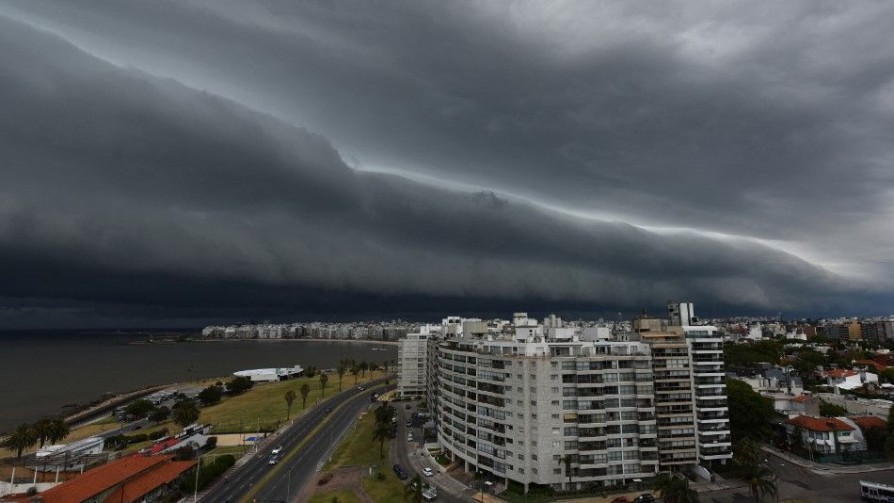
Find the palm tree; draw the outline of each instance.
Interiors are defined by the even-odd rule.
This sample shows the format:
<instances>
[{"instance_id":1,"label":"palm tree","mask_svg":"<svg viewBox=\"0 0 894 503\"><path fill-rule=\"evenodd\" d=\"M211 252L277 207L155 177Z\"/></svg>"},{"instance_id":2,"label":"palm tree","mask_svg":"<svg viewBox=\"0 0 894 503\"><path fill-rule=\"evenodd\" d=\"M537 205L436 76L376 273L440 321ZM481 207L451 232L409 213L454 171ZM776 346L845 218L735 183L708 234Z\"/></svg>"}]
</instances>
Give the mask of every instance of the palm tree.
<instances>
[{"instance_id":1,"label":"palm tree","mask_svg":"<svg viewBox=\"0 0 894 503\"><path fill-rule=\"evenodd\" d=\"M386 374L388 373L389 365L390 362L387 360L386 359L383 363L384 373Z\"/></svg>"},{"instance_id":2,"label":"palm tree","mask_svg":"<svg viewBox=\"0 0 894 503\"><path fill-rule=\"evenodd\" d=\"M339 377L339 390L341 393L342 389L342 382L343 376L345 373L347 369L343 359L339 364L337 368L337 373Z\"/></svg>"},{"instance_id":3,"label":"palm tree","mask_svg":"<svg viewBox=\"0 0 894 503\"><path fill-rule=\"evenodd\" d=\"M383 424L389 426L396 412L393 406L392 406L387 402L382 402L382 404L376 409L375 414L375 424Z\"/></svg>"},{"instance_id":4,"label":"palm tree","mask_svg":"<svg viewBox=\"0 0 894 503\"><path fill-rule=\"evenodd\" d=\"M422 488L423 483L421 477L417 474L405 488L404 491L404 501L408 503L422 503L423 499Z\"/></svg>"},{"instance_id":5,"label":"palm tree","mask_svg":"<svg viewBox=\"0 0 894 503\"><path fill-rule=\"evenodd\" d=\"M289 390L285 392L284 398L287 404L287 421L290 420L290 411L296 396L295 392L293 390Z\"/></svg>"},{"instance_id":6,"label":"palm tree","mask_svg":"<svg viewBox=\"0 0 894 503\"><path fill-rule=\"evenodd\" d=\"M747 466L759 464L762 456L762 451L760 445L752 439L746 438L737 444L735 451L736 460L740 465Z\"/></svg>"},{"instance_id":7,"label":"palm tree","mask_svg":"<svg viewBox=\"0 0 894 503\"><path fill-rule=\"evenodd\" d=\"M750 465L745 468L745 474L743 478L749 485L749 489L756 503L759 503L762 498L768 494L776 496L777 492L776 477L773 471L764 465L758 465Z\"/></svg>"},{"instance_id":8,"label":"palm tree","mask_svg":"<svg viewBox=\"0 0 894 503\"><path fill-rule=\"evenodd\" d=\"M665 503L699 503L698 493L694 489L690 488L688 479L665 472L660 474L656 479L654 489L661 493L661 497Z\"/></svg>"},{"instance_id":9,"label":"palm tree","mask_svg":"<svg viewBox=\"0 0 894 503\"><path fill-rule=\"evenodd\" d=\"M54 444L62 440L68 436L70 432L70 427L60 415L55 417L51 418L47 437L47 441Z\"/></svg>"},{"instance_id":10,"label":"palm tree","mask_svg":"<svg viewBox=\"0 0 894 503\"><path fill-rule=\"evenodd\" d=\"M380 458L384 458L384 442L388 437L390 432L390 428L388 424L384 423L377 422L373 434L373 440L380 440Z\"/></svg>"},{"instance_id":11,"label":"palm tree","mask_svg":"<svg viewBox=\"0 0 894 503\"><path fill-rule=\"evenodd\" d=\"M22 423L2 443L2 447L17 451L17 459L20 458L24 450L32 447L38 442L38 434L32 426L26 423Z\"/></svg>"},{"instance_id":12,"label":"palm tree","mask_svg":"<svg viewBox=\"0 0 894 503\"><path fill-rule=\"evenodd\" d=\"M306 383L305 383L300 387L299 391L302 397L302 409L306 408L306 401L310 391L310 386Z\"/></svg>"},{"instance_id":13,"label":"palm tree","mask_svg":"<svg viewBox=\"0 0 894 503\"><path fill-rule=\"evenodd\" d=\"M50 430L52 427L52 422L51 418L47 417L43 417L35 422L33 426L34 431L38 438L40 448L43 448L50 435Z\"/></svg>"},{"instance_id":14,"label":"palm tree","mask_svg":"<svg viewBox=\"0 0 894 503\"><path fill-rule=\"evenodd\" d=\"M568 476L569 482L568 486L568 490L571 491L572 487L572 471L571 464L573 459L571 454L566 454L566 455L557 459L557 461L560 466L564 463L564 468L566 476Z\"/></svg>"},{"instance_id":15,"label":"palm tree","mask_svg":"<svg viewBox=\"0 0 894 503\"><path fill-rule=\"evenodd\" d=\"M324 373L320 373L320 382L321 386L322 396L325 396L325 390L326 384L328 381L328 375Z\"/></svg>"},{"instance_id":16,"label":"palm tree","mask_svg":"<svg viewBox=\"0 0 894 503\"><path fill-rule=\"evenodd\" d=\"M193 400L182 400L174 405L171 412L173 421L180 426L184 428L189 425L195 423L198 419L200 415L200 411Z\"/></svg>"}]
</instances>

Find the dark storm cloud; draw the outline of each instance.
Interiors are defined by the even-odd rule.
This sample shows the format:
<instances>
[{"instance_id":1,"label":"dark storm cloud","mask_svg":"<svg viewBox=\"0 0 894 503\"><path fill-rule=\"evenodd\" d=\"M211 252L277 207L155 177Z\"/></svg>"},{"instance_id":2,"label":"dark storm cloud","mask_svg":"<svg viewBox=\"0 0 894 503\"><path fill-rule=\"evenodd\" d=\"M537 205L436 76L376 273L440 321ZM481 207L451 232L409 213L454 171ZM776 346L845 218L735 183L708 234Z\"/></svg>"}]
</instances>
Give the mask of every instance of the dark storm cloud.
<instances>
[{"instance_id":1,"label":"dark storm cloud","mask_svg":"<svg viewBox=\"0 0 894 503\"><path fill-rule=\"evenodd\" d=\"M890 241L853 230L854 225L883 220L887 183L884 107L871 110L855 93L819 108L811 92L828 97L829 89L787 90L785 75L757 77L761 70L778 69L804 49L795 39L777 49L778 59L732 70L729 63L693 58L700 45L666 37L692 19L640 19L643 33L613 32L577 40L582 28L571 25L567 37L534 28L528 15L416 4L344 11L322 4L91 2L74 7L54 2L8 3L0 31L0 149L3 165L0 210L0 241L6 278L0 297L56 302L195 307L190 316L247 292L242 304L277 309L309 302L313 292L351 308L372 298L515 299L636 306L684 296L709 305L814 310L841 307L837 299L868 286L746 237L792 240L808 249L835 241L817 230L842 230L844 240L865 235L877 248L890 247ZM353 170L343 160L405 172L412 178ZM888 76L883 64L861 83L877 91ZM450 188L415 182L414 173L460 183ZM21 22L61 35L105 62ZM838 80L856 79L865 68L839 68ZM600 220L568 215L592 211L612 218ZM769 49L751 44L747 56L762 55ZM613 12L622 21L635 21L633 12ZM652 232L663 225L691 230Z\"/></svg>"}]
</instances>

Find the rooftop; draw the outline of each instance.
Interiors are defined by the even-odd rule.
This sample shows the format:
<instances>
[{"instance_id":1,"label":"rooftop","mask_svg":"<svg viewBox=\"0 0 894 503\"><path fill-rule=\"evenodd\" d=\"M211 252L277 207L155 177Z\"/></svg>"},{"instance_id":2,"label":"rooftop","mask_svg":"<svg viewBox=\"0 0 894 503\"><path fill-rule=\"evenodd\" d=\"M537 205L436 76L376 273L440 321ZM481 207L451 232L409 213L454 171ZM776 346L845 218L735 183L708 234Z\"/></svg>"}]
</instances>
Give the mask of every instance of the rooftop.
<instances>
[{"instance_id":1,"label":"rooftop","mask_svg":"<svg viewBox=\"0 0 894 503\"><path fill-rule=\"evenodd\" d=\"M785 421L788 423L811 431L820 431L824 432L831 431L851 431L855 429L837 418L802 416L798 416Z\"/></svg>"}]
</instances>

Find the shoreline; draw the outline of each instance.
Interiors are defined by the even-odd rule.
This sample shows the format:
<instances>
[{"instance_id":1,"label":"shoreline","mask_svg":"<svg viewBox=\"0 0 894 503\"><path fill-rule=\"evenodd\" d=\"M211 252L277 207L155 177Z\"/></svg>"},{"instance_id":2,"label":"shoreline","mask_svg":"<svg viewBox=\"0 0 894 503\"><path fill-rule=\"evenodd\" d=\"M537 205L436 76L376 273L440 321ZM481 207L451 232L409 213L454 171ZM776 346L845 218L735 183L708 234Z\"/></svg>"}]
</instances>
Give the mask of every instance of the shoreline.
<instances>
[{"instance_id":1,"label":"shoreline","mask_svg":"<svg viewBox=\"0 0 894 503\"><path fill-rule=\"evenodd\" d=\"M193 342L313 342L352 343L397 346L398 341L388 341L368 339L335 339L313 338L257 338L253 339L231 338L197 338L189 340Z\"/></svg>"}]
</instances>

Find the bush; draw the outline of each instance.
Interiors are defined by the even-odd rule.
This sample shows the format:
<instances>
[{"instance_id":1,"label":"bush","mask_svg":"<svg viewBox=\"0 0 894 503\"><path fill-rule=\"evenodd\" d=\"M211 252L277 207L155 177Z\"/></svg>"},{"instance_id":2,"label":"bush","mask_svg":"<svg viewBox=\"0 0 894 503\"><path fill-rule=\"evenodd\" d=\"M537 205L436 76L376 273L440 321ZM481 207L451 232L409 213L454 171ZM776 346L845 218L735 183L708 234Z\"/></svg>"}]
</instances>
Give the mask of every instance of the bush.
<instances>
[{"instance_id":1,"label":"bush","mask_svg":"<svg viewBox=\"0 0 894 503\"><path fill-rule=\"evenodd\" d=\"M324 474L320 479L319 478L318 485L324 485L326 484L333 478L333 474L331 472Z\"/></svg>"},{"instance_id":2,"label":"bush","mask_svg":"<svg viewBox=\"0 0 894 503\"><path fill-rule=\"evenodd\" d=\"M153 432L148 435L148 439L151 440L157 440L168 435L168 431L167 428L165 428L160 430Z\"/></svg>"},{"instance_id":3,"label":"bush","mask_svg":"<svg viewBox=\"0 0 894 503\"><path fill-rule=\"evenodd\" d=\"M126 442L128 445L143 442L149 440L149 435L142 433L143 434L138 434L126 437Z\"/></svg>"},{"instance_id":4,"label":"bush","mask_svg":"<svg viewBox=\"0 0 894 503\"><path fill-rule=\"evenodd\" d=\"M245 392L252 388L254 384L249 377L240 376L234 378L226 383L226 388L229 394L234 396Z\"/></svg>"},{"instance_id":5,"label":"bush","mask_svg":"<svg viewBox=\"0 0 894 503\"><path fill-rule=\"evenodd\" d=\"M215 448L217 444L217 437L215 436L210 436L212 437L208 437L206 442L205 449L209 450L209 451Z\"/></svg>"}]
</instances>

